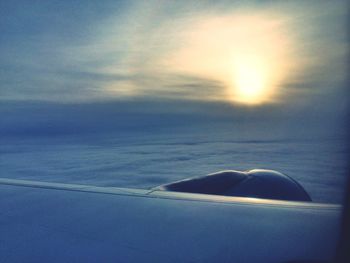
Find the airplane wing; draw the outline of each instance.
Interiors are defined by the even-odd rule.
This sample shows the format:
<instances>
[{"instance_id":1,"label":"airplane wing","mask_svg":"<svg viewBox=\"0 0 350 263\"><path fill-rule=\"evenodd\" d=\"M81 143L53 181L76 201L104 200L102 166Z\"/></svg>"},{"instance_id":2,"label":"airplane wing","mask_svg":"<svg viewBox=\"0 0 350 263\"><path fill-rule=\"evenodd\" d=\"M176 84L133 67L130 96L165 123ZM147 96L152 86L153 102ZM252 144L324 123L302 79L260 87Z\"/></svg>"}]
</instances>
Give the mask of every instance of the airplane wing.
<instances>
[{"instance_id":1,"label":"airplane wing","mask_svg":"<svg viewBox=\"0 0 350 263\"><path fill-rule=\"evenodd\" d=\"M326 262L334 256L338 237L341 214L341 206L308 202L297 202L212 195L162 191L66 184L6 179L0 179L0 262L202 262L282 262Z\"/></svg>"}]
</instances>

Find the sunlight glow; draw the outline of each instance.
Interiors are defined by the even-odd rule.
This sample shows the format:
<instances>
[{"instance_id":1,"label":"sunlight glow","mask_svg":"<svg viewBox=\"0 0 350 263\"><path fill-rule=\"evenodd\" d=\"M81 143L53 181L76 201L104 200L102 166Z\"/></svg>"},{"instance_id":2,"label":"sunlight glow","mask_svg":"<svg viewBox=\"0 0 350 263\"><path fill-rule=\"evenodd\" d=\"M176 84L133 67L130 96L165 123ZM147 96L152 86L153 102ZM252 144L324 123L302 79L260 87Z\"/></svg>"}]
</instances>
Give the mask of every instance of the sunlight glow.
<instances>
[{"instance_id":1,"label":"sunlight glow","mask_svg":"<svg viewBox=\"0 0 350 263\"><path fill-rule=\"evenodd\" d=\"M268 103L273 103L279 100L281 85L295 68L296 62L292 54L293 46L283 17L276 16L272 14L251 14L247 15L238 14L223 16L214 16L202 17L188 23L187 31L182 34L180 43L185 43L171 55L165 57L166 61L162 62L164 68L186 74L191 74L219 81L224 87L220 90L216 93L221 95L223 100L242 104L253 105ZM208 100L213 99L209 96Z\"/></svg>"}]
</instances>

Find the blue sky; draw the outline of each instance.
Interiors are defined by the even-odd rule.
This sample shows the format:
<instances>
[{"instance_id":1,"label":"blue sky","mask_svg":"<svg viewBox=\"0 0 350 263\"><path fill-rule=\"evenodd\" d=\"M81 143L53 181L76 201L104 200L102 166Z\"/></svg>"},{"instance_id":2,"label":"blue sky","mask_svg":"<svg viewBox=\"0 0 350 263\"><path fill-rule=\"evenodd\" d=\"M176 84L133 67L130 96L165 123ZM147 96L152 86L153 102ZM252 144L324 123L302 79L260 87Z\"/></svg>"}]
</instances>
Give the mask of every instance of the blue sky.
<instances>
[{"instance_id":1,"label":"blue sky","mask_svg":"<svg viewBox=\"0 0 350 263\"><path fill-rule=\"evenodd\" d=\"M109 111L129 112L141 107L138 112L150 111L154 114L191 114L201 119L200 115L209 116L214 106L216 117L238 121L253 112L257 118L275 120L276 111L281 112L279 119L292 115L296 122L306 111L313 121L320 122L318 114L328 116L342 116L347 102L346 62L348 58L347 17L348 5L345 1L214 1L135 1L0 1L0 28L2 33L0 37L0 87L1 115L13 112L5 118L6 130L20 119L19 104L26 108L26 112L33 121L38 117L34 104L45 108L46 115L55 114L55 105L64 104L76 105L82 103L93 111L97 104L115 105ZM253 43L252 49L261 46L273 74L273 91L259 107L243 105L231 93L230 75L231 69L230 59L226 60L233 53L233 60L237 61L243 45ZM248 32L248 42L239 42L246 36L244 31ZM75 109L62 107L62 111L74 112ZM294 115L296 108L299 113ZM108 112L108 105L104 111Z\"/></svg>"}]
</instances>

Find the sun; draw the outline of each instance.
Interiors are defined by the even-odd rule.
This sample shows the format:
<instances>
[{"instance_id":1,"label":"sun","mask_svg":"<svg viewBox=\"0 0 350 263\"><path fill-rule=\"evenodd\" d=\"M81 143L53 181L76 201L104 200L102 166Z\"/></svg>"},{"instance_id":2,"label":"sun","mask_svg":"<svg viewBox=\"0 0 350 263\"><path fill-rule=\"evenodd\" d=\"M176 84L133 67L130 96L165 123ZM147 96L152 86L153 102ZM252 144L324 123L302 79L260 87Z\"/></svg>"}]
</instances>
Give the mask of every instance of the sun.
<instances>
[{"instance_id":1,"label":"sun","mask_svg":"<svg viewBox=\"0 0 350 263\"><path fill-rule=\"evenodd\" d=\"M248 104L259 104L265 102L271 94L271 90L269 86L270 78L268 70L268 66L264 59L260 57L252 55L243 55L235 59L233 67L232 82L230 89L235 101L238 102Z\"/></svg>"}]
</instances>

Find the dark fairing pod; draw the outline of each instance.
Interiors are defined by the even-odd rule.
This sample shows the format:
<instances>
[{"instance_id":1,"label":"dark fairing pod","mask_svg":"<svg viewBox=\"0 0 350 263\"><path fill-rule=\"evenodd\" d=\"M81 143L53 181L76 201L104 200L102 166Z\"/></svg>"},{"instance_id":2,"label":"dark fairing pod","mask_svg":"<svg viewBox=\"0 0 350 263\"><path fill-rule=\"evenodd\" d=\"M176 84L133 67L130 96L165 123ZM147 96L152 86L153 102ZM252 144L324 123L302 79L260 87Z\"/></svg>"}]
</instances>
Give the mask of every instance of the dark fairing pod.
<instances>
[{"instance_id":1,"label":"dark fairing pod","mask_svg":"<svg viewBox=\"0 0 350 263\"><path fill-rule=\"evenodd\" d=\"M308 194L301 185L290 177L279 172L271 170L256 169L244 172L231 170L223 171L204 176L191 178L184 180L163 185L156 188L158 190L182 192L221 195L228 196L251 197L255 198L272 199L296 201L312 201Z\"/></svg>"}]
</instances>

